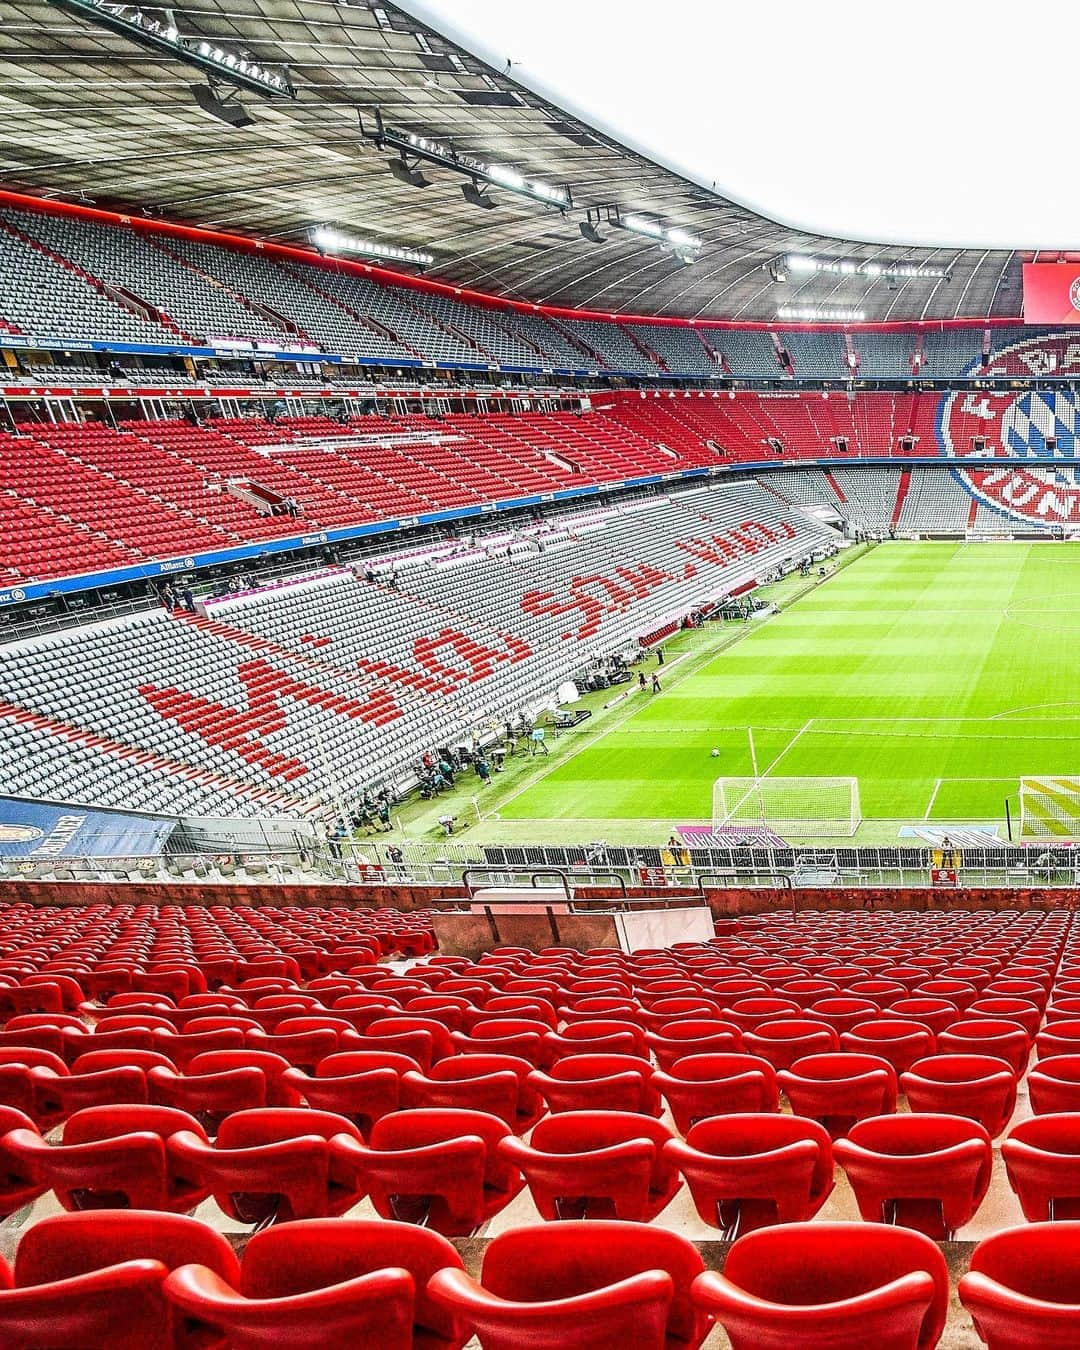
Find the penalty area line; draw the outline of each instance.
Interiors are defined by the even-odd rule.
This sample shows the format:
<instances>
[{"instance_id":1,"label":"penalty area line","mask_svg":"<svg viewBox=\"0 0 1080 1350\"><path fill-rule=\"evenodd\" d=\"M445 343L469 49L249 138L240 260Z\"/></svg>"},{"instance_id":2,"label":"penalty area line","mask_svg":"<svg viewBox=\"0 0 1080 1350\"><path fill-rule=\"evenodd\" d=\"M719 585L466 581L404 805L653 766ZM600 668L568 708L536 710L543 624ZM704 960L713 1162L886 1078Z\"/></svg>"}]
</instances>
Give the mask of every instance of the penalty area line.
<instances>
[{"instance_id":1,"label":"penalty area line","mask_svg":"<svg viewBox=\"0 0 1080 1350\"><path fill-rule=\"evenodd\" d=\"M935 782L926 810L923 817L923 821L928 821L931 817L931 813L937 796L943 780L939 778Z\"/></svg>"}]
</instances>

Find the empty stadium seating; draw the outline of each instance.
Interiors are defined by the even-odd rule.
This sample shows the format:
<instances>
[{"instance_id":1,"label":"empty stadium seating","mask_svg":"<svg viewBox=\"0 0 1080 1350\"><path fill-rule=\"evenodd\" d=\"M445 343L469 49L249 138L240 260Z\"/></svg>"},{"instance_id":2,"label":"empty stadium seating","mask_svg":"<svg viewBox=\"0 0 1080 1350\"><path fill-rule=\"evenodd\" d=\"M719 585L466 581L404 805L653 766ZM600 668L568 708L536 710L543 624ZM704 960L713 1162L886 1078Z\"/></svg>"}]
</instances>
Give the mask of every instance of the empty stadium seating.
<instances>
[{"instance_id":1,"label":"empty stadium seating","mask_svg":"<svg viewBox=\"0 0 1080 1350\"><path fill-rule=\"evenodd\" d=\"M621 509L568 516L561 526L506 536L464 555L452 546L403 562L396 587L367 584L345 569L212 606L208 618L156 611L3 648L4 696L0 717L9 730L0 757L0 782L6 790L61 795L77 800L200 814L310 813L332 780L335 793L357 791L367 783L402 781L429 745L456 742L479 717L504 719L549 694L600 644L610 650L796 557L830 537L827 529L785 508L752 481L713 488L687 498L627 504Z\"/></svg>"},{"instance_id":2,"label":"empty stadium seating","mask_svg":"<svg viewBox=\"0 0 1080 1350\"><path fill-rule=\"evenodd\" d=\"M668 1348L700 1344L716 1320L734 1346L935 1346L943 1330L949 1281L939 1247L914 1229L981 1238L970 1265L950 1254L976 1332L955 1312L951 1344L1069 1344L1077 1319L1073 1269L1076 1115L1016 1113L1001 1150L1016 1199L1002 1177L988 1196L990 1136L974 1118L986 1105L980 1065L999 1066L1014 1097L1029 1070L984 1054L936 1054L901 1076L901 1094L937 1077L953 1094L945 1115L903 1109L887 1063L841 1049L780 1068L737 1051L685 1055L660 1071L651 1061L689 1011L708 1012L737 1045L791 1019L792 1003L832 1036L857 1034L868 1003L903 1025L921 1010L941 1035L983 1017L996 1037L1008 991L1016 983L1041 988L1048 1028L1070 1024L1076 919L1069 911L785 912L724 920L712 941L641 953L493 950L475 962L426 953L405 967L384 964L429 922L425 913L111 905L41 908L0 904L0 1209L13 1216L11 1267L0 1267L0 1340L25 1350L53 1343L173 1346L176 1335L323 1348L373 1328L390 1345L460 1346L477 1333L485 1345L593 1346L610 1334ZM728 1098L703 1100L704 1117L677 1111L672 1083L694 1083L693 1060L739 1060L767 1091L747 1115L729 1075ZM531 1064L489 1050L497 1026L532 1027ZM987 993L942 1021L944 998L913 994L927 983L965 1000L977 982ZM595 1095L585 1104L524 1092L559 1082ZM237 1048L197 1052L199 1039L231 1030ZM737 1240L725 1259L701 1259L718 1233ZM622 1035L617 1053L600 1051L599 1038ZM481 1234L482 1258L457 1242ZM853 1189L835 1187L834 1156ZM884 1109L866 1117L869 1085Z\"/></svg>"}]
</instances>

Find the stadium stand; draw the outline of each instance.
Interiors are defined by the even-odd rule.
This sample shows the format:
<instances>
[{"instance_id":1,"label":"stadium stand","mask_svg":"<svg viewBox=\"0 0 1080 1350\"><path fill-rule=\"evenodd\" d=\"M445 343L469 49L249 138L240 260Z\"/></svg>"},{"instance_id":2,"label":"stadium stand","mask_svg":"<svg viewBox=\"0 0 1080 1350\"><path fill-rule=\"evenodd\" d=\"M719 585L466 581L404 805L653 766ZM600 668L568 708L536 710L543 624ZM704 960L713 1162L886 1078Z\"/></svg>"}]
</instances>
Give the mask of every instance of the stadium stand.
<instances>
[{"instance_id":1,"label":"stadium stand","mask_svg":"<svg viewBox=\"0 0 1080 1350\"><path fill-rule=\"evenodd\" d=\"M843 379L851 374L846 348L842 334L792 330L782 334L782 343L790 358L793 374L798 377L803 377L812 372L817 377L831 379Z\"/></svg>"},{"instance_id":2,"label":"stadium stand","mask_svg":"<svg viewBox=\"0 0 1080 1350\"><path fill-rule=\"evenodd\" d=\"M912 374L912 360L915 342L913 334L879 332L866 329L853 335L853 345L859 358L858 375L863 378L908 379Z\"/></svg>"},{"instance_id":3,"label":"stadium stand","mask_svg":"<svg viewBox=\"0 0 1080 1350\"><path fill-rule=\"evenodd\" d=\"M5 694L2 715L10 730L0 769L6 790L25 792L49 776L54 792L87 802L210 814L232 793L234 813L253 814L272 803L285 813L326 811L329 793L355 793L368 784L402 782L430 744L455 743L477 726L503 719L550 693L599 643L609 650L803 553L831 535L826 526L782 508L775 497L748 480L676 499L570 514L553 526L499 537L466 553L446 549L401 570L397 590L356 581L350 572L214 605L211 619L159 611L5 647L0 654ZM100 751L94 763L56 753L67 742ZM153 764L154 775L118 773L116 760Z\"/></svg>"},{"instance_id":4,"label":"stadium stand","mask_svg":"<svg viewBox=\"0 0 1080 1350\"><path fill-rule=\"evenodd\" d=\"M797 1344L857 1350L871 1325L886 1345L974 1344L950 1292L1003 1344L1041 1344L1080 1325L1070 1290L1078 1115L1030 1113L1026 1091L1035 1028L1070 1026L1075 915L1011 909L774 912L718 919L712 940L638 952L495 949L476 962L437 953L431 912L316 906L0 906L6 969L0 991L0 1208L19 1219L0 1296L0 1337L10 1346L41 1345L42 1328L64 1327L77 1344L157 1345L182 1320L188 1332L254 1345L268 1323L283 1345L324 1346L397 1328L401 1343L463 1347L475 1333L497 1345L566 1344L587 1312L590 1332L658 1349L700 1345L718 1322L734 1346ZM901 1111L891 1063L842 1049L775 1071L785 1038L764 1035L787 1005L803 1039L872 1027L920 1028L924 1053L899 1079L910 1109ZM678 1034L692 1005L739 1049L654 1063L654 1050ZM950 1050L957 1038L975 1044L1014 1039L1012 1061ZM1006 1108L990 1112L985 1064L1005 1083ZM773 1084L764 1115L745 1112L753 1084ZM920 1083L948 1085L950 1112L919 1096ZM634 1052L596 1049L615 1027ZM557 1084L591 1105L567 1111ZM925 1003L926 1024L900 1015ZM1010 994L1020 980L1034 992L1028 1001ZM989 1167L994 1138L1006 1166ZM460 1239L479 1236L482 1261ZM792 1111L779 1114L778 1080ZM594 1017L617 1001L618 1019ZM954 999L928 997L948 983ZM716 1238L735 1242L715 1259Z\"/></svg>"}]
</instances>

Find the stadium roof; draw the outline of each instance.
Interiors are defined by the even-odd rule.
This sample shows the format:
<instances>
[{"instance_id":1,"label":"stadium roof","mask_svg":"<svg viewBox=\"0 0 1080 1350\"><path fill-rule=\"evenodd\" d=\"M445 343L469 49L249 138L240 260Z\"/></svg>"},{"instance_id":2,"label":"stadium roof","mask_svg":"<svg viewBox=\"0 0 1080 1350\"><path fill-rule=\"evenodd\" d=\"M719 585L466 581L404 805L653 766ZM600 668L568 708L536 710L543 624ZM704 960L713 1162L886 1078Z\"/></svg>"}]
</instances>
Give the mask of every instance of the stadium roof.
<instances>
[{"instance_id":1,"label":"stadium roof","mask_svg":"<svg viewBox=\"0 0 1080 1350\"><path fill-rule=\"evenodd\" d=\"M190 87L207 82L198 70L43 0L0 0L0 186L161 215L167 218L285 241L303 241L318 226L431 253L430 276L517 299L625 313L773 320L782 306L857 309L869 320L928 320L1020 314L1020 254L995 250L905 249L822 238L780 225L649 160L551 103L390 3L328 3L324 0L187 0L181 10L145 0L141 11L238 56L288 68L296 99L240 95L253 125L231 128L198 107ZM509 168L529 180L568 190L573 205L565 212L497 186L483 192L497 203L487 210L465 200L461 172L419 164L431 185L421 189L395 178L387 165L395 153L360 134L373 126L375 108L388 126L453 147L454 154ZM607 222L634 215L700 243L689 250ZM769 269L792 254L847 263L844 272L803 269L777 283ZM900 264L947 270L947 279L891 277L876 269ZM591 210L604 243L589 242L579 230Z\"/></svg>"}]
</instances>

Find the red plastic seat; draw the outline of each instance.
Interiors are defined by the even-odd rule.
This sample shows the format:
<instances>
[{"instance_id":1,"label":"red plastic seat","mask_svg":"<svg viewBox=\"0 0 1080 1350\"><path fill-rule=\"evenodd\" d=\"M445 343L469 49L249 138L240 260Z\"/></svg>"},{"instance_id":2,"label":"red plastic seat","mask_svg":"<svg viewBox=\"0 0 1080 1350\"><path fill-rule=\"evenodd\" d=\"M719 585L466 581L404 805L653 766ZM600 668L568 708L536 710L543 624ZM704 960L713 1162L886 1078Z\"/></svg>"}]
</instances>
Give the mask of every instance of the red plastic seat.
<instances>
[{"instance_id":1,"label":"red plastic seat","mask_svg":"<svg viewBox=\"0 0 1080 1350\"><path fill-rule=\"evenodd\" d=\"M507 1205L525 1184L519 1173L498 1152L499 1141L512 1135L509 1126L497 1117L476 1111L447 1108L428 1108L396 1112L382 1117L373 1125L368 1146L340 1137L334 1142L339 1158L353 1170L359 1189L368 1193L377 1212L387 1218L423 1224L446 1236L467 1236Z\"/></svg>"},{"instance_id":2,"label":"red plastic seat","mask_svg":"<svg viewBox=\"0 0 1080 1350\"><path fill-rule=\"evenodd\" d=\"M1025 1218L1030 1222L1080 1219L1080 1112L1038 1116L1018 1123L1002 1143L1001 1150L1010 1185L1020 1202Z\"/></svg>"},{"instance_id":3,"label":"red plastic seat","mask_svg":"<svg viewBox=\"0 0 1080 1350\"><path fill-rule=\"evenodd\" d=\"M1016 998L998 997L983 997L970 1004L966 1011L966 1018L986 1017L997 1020L1003 1019L1015 1022L1021 1025L1030 1039L1036 1036L1042 1019L1040 1009L1031 1001Z\"/></svg>"},{"instance_id":4,"label":"red plastic seat","mask_svg":"<svg viewBox=\"0 0 1080 1350\"><path fill-rule=\"evenodd\" d=\"M885 1059L891 1064L898 1075L904 1073L916 1061L934 1053L935 1041L933 1033L921 1022L895 1017L891 1016L878 1021L863 1023L852 1031L844 1033L840 1042L844 1051L874 1055Z\"/></svg>"},{"instance_id":5,"label":"red plastic seat","mask_svg":"<svg viewBox=\"0 0 1080 1350\"><path fill-rule=\"evenodd\" d=\"M6 1218L34 1200L48 1189L48 1183L29 1175L18 1157L10 1155L7 1144L7 1135L13 1131L37 1133L37 1126L27 1114L11 1106L0 1105L0 1219Z\"/></svg>"},{"instance_id":6,"label":"red plastic seat","mask_svg":"<svg viewBox=\"0 0 1080 1350\"><path fill-rule=\"evenodd\" d=\"M760 1024L757 1029L744 1034L744 1046L747 1052L767 1060L778 1070L790 1067L798 1059L811 1055L839 1051L841 1042L837 1032L828 1024L810 1019L781 1018Z\"/></svg>"},{"instance_id":7,"label":"red plastic seat","mask_svg":"<svg viewBox=\"0 0 1080 1350\"><path fill-rule=\"evenodd\" d=\"M678 1060L689 1055L721 1053L738 1053L742 1051L742 1035L734 1025L721 1020L698 1018L662 1022L658 1030L646 1032L646 1042L661 1070L669 1071Z\"/></svg>"},{"instance_id":8,"label":"red plastic seat","mask_svg":"<svg viewBox=\"0 0 1080 1350\"><path fill-rule=\"evenodd\" d=\"M561 1223L520 1229L493 1237L484 1253L480 1284L458 1270L444 1270L433 1276L428 1288L432 1298L465 1322L486 1350L598 1350L630 1345L636 1350L696 1350L709 1331L709 1316L692 1306L691 1286L704 1267L700 1255L687 1240L660 1227L599 1220Z\"/></svg>"},{"instance_id":9,"label":"red plastic seat","mask_svg":"<svg viewBox=\"0 0 1080 1350\"><path fill-rule=\"evenodd\" d=\"M546 1102L550 1111L599 1110L630 1111L659 1116L662 1110L660 1096L653 1082L654 1071L648 1061L636 1057L604 1054L570 1056L553 1064L549 1073L534 1069L527 1081Z\"/></svg>"},{"instance_id":10,"label":"red plastic seat","mask_svg":"<svg viewBox=\"0 0 1080 1350\"><path fill-rule=\"evenodd\" d=\"M543 1023L515 1017L501 1017L478 1019L468 1034L452 1033L452 1054L504 1054L524 1059L535 1065L546 1065L548 1061L544 1045L544 1036L547 1029Z\"/></svg>"},{"instance_id":11,"label":"red plastic seat","mask_svg":"<svg viewBox=\"0 0 1080 1350\"><path fill-rule=\"evenodd\" d=\"M943 1054L964 1053L990 1056L1005 1060L1017 1074L1022 1073L1026 1065L1030 1049L1030 1040L1022 1025L1003 1019L976 1018L954 1023L938 1037L938 1051Z\"/></svg>"},{"instance_id":12,"label":"red plastic seat","mask_svg":"<svg viewBox=\"0 0 1080 1350\"><path fill-rule=\"evenodd\" d=\"M862 1218L868 1222L901 1224L940 1240L949 1237L971 1219L988 1190L993 1150L988 1132L976 1122L955 1116L921 1114L881 1116L854 1124L848 1136L834 1143L834 1156L849 1178Z\"/></svg>"},{"instance_id":13,"label":"red plastic seat","mask_svg":"<svg viewBox=\"0 0 1080 1350\"><path fill-rule=\"evenodd\" d=\"M358 1129L343 1117L313 1109L264 1108L235 1112L222 1121L213 1144L190 1131L178 1133L169 1140L168 1151L174 1166L200 1187L212 1193L218 1206L237 1222L256 1224L340 1215L359 1201L363 1192L355 1185L351 1170L341 1165L329 1142L339 1135L361 1140Z\"/></svg>"},{"instance_id":14,"label":"red plastic seat","mask_svg":"<svg viewBox=\"0 0 1080 1350\"><path fill-rule=\"evenodd\" d=\"M1041 1059L1032 1067L1027 1077L1030 1104L1034 1113L1040 1115L1061 1112L1080 1111L1080 1053Z\"/></svg>"},{"instance_id":15,"label":"red plastic seat","mask_svg":"<svg viewBox=\"0 0 1080 1350\"><path fill-rule=\"evenodd\" d=\"M1080 1018L1055 1021L1049 1024L1035 1036L1036 1055L1039 1060L1059 1056L1080 1054Z\"/></svg>"},{"instance_id":16,"label":"red plastic seat","mask_svg":"<svg viewBox=\"0 0 1080 1350\"><path fill-rule=\"evenodd\" d=\"M505 1055L458 1055L434 1063L427 1076L416 1072L406 1072L401 1079L402 1107L454 1107L483 1111L503 1119L518 1135L530 1129L545 1111L544 1102L528 1081L533 1067L526 1061Z\"/></svg>"},{"instance_id":17,"label":"red plastic seat","mask_svg":"<svg viewBox=\"0 0 1080 1350\"><path fill-rule=\"evenodd\" d=\"M894 999L884 1015L886 1019L895 1019L918 1023L926 1027L935 1037L942 1031L961 1018L961 1012L954 1003L944 998L920 995L903 997Z\"/></svg>"},{"instance_id":18,"label":"red plastic seat","mask_svg":"<svg viewBox=\"0 0 1080 1350\"><path fill-rule=\"evenodd\" d=\"M355 1124L366 1139L375 1120L400 1108L401 1102L401 1084L404 1073L420 1071L416 1061L390 1051L345 1051L327 1057L316 1066L315 1075L311 1076L296 1068L289 1067L282 1076L283 1084L311 1107L344 1116Z\"/></svg>"},{"instance_id":19,"label":"red plastic seat","mask_svg":"<svg viewBox=\"0 0 1080 1350\"><path fill-rule=\"evenodd\" d=\"M769 1224L808 1220L817 1213L833 1190L833 1155L828 1133L817 1122L796 1116L748 1113L701 1120L689 1130L685 1142L675 1139L664 1145L664 1156L686 1179L699 1215L710 1226L722 1229L728 1238Z\"/></svg>"},{"instance_id":20,"label":"red plastic seat","mask_svg":"<svg viewBox=\"0 0 1080 1350\"><path fill-rule=\"evenodd\" d=\"M440 1270L462 1270L461 1260L446 1238L415 1226L382 1220L318 1219L277 1226L253 1236L245 1248L239 1278L224 1278L202 1264L186 1264L167 1279L164 1293L197 1335L206 1338L225 1336L230 1350L262 1350L271 1345L287 1350L311 1350L315 1347L371 1346L383 1350L459 1350L468 1338L468 1328L427 1294L428 1281Z\"/></svg>"},{"instance_id":21,"label":"red plastic seat","mask_svg":"<svg viewBox=\"0 0 1080 1350\"><path fill-rule=\"evenodd\" d=\"M149 1099L153 1103L183 1110L199 1121L208 1134L215 1134L222 1120L233 1112L267 1106L267 1088L265 1075L260 1068L250 1066L230 1069L215 1073L182 1075L163 1067L152 1068L146 1075Z\"/></svg>"},{"instance_id":22,"label":"red plastic seat","mask_svg":"<svg viewBox=\"0 0 1080 1350\"><path fill-rule=\"evenodd\" d=\"M961 1277L958 1288L960 1301L970 1314L980 1339L992 1350L1045 1350L1049 1347L1080 1345L1080 1222L1038 1223L1003 1231L981 1241L974 1249L969 1272Z\"/></svg>"},{"instance_id":23,"label":"red plastic seat","mask_svg":"<svg viewBox=\"0 0 1080 1350\"><path fill-rule=\"evenodd\" d=\"M61 1144L50 1146L35 1132L20 1128L4 1136L3 1144L13 1169L30 1184L52 1190L62 1207L69 1210L132 1208L184 1213L196 1207L210 1192L175 1166L167 1145L178 1132L189 1132L207 1142L204 1130L190 1115L171 1108L147 1105L95 1106L72 1115L64 1125Z\"/></svg>"},{"instance_id":24,"label":"red plastic seat","mask_svg":"<svg viewBox=\"0 0 1080 1350\"><path fill-rule=\"evenodd\" d=\"M205 1224L186 1216L134 1210L47 1215L28 1227L20 1238L14 1269L14 1287L0 1291L0 1343L8 1350L41 1350L42 1346L107 1347L111 1350L196 1350L196 1342L176 1317L162 1290L169 1271L194 1260L219 1278L235 1282L240 1270L228 1240Z\"/></svg>"},{"instance_id":25,"label":"red plastic seat","mask_svg":"<svg viewBox=\"0 0 1080 1350\"><path fill-rule=\"evenodd\" d=\"M790 1020L800 1015L803 1009L793 999L762 995L738 999L729 1003L721 999L722 1017L734 1025L743 1033L754 1030L767 1021L779 1019Z\"/></svg>"},{"instance_id":26,"label":"red plastic seat","mask_svg":"<svg viewBox=\"0 0 1080 1350\"><path fill-rule=\"evenodd\" d=\"M843 995L837 995L823 998L811 1003L806 1010L808 1015L833 1027L838 1035L854 1028L864 1022L880 1019L881 1013L877 1004L868 999Z\"/></svg>"},{"instance_id":27,"label":"red plastic seat","mask_svg":"<svg viewBox=\"0 0 1080 1350\"><path fill-rule=\"evenodd\" d=\"M688 1056L675 1062L670 1073L654 1072L652 1083L667 1102L678 1130L685 1136L696 1121L715 1116L733 1113L767 1113L779 1110L779 1091L776 1072L767 1060L744 1054L703 1054Z\"/></svg>"},{"instance_id":28,"label":"red plastic seat","mask_svg":"<svg viewBox=\"0 0 1080 1350\"><path fill-rule=\"evenodd\" d=\"M891 1064L882 1057L841 1052L810 1056L795 1062L791 1069L783 1070L777 1075L778 1085L787 1097L794 1112L820 1122L834 1139L843 1134L859 1119L895 1112L897 1102L897 1077Z\"/></svg>"},{"instance_id":29,"label":"red plastic seat","mask_svg":"<svg viewBox=\"0 0 1080 1350\"><path fill-rule=\"evenodd\" d=\"M286 1079L290 1064L280 1056L264 1051L245 1049L239 1050L220 1050L203 1052L190 1061L186 1071L188 1076L213 1075L254 1067L262 1072L266 1085L266 1106L299 1106L300 1096Z\"/></svg>"},{"instance_id":30,"label":"red plastic seat","mask_svg":"<svg viewBox=\"0 0 1080 1350\"><path fill-rule=\"evenodd\" d=\"M681 1185L677 1170L662 1152L672 1137L666 1127L651 1117L618 1111L576 1111L546 1117L535 1126L529 1144L511 1136L498 1143L499 1153L524 1175L539 1214L546 1220L601 1218L648 1221L666 1207Z\"/></svg>"},{"instance_id":31,"label":"red plastic seat","mask_svg":"<svg viewBox=\"0 0 1080 1350\"><path fill-rule=\"evenodd\" d=\"M568 1024L562 1032L548 1032L544 1034L542 1054L549 1064L567 1056L586 1054L614 1054L648 1058L648 1050L644 1032L639 1026L611 1019L594 1019Z\"/></svg>"},{"instance_id":32,"label":"red plastic seat","mask_svg":"<svg viewBox=\"0 0 1080 1350\"><path fill-rule=\"evenodd\" d=\"M740 1237L729 1252L722 1275L709 1271L694 1281L694 1303L724 1326L734 1350L893 1350L932 1350L940 1340L948 1314L949 1284L945 1260L937 1246L922 1234L904 1229L841 1223L778 1225Z\"/></svg>"},{"instance_id":33,"label":"red plastic seat","mask_svg":"<svg viewBox=\"0 0 1080 1350\"><path fill-rule=\"evenodd\" d=\"M931 1056L918 1061L900 1077L899 1084L912 1112L940 1113L966 1117L978 1121L993 1136L999 1135L1008 1123L1015 1108L1017 1095L1017 1075L1004 1060L979 1055L954 1054Z\"/></svg>"},{"instance_id":34,"label":"red plastic seat","mask_svg":"<svg viewBox=\"0 0 1080 1350\"><path fill-rule=\"evenodd\" d=\"M338 1032L328 1027L322 1029L270 1034L259 1030L245 1032L245 1045L249 1048L279 1055L293 1066L312 1071L320 1061L337 1052L339 1040Z\"/></svg>"},{"instance_id":35,"label":"red plastic seat","mask_svg":"<svg viewBox=\"0 0 1080 1350\"><path fill-rule=\"evenodd\" d=\"M38 1067L30 1070L33 1099L33 1117L40 1127L48 1128L61 1122L77 1111L93 1106L139 1103L148 1101L147 1079L142 1068L131 1064L78 1074L58 1074L48 1068Z\"/></svg>"}]
</instances>

